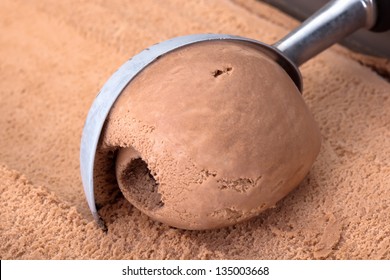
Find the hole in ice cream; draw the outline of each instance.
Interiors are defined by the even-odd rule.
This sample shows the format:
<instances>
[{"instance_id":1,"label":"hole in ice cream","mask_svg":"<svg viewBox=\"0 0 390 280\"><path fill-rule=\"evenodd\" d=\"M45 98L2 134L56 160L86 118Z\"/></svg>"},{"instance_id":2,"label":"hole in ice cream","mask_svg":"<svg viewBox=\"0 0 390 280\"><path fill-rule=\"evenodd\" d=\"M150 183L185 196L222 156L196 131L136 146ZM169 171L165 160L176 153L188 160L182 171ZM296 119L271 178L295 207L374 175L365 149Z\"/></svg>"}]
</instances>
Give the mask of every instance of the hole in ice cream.
<instances>
[{"instance_id":1,"label":"hole in ice cream","mask_svg":"<svg viewBox=\"0 0 390 280\"><path fill-rule=\"evenodd\" d=\"M211 73L213 74L212 75L216 78L221 75L224 74L230 74L231 70L232 72L232 67L227 67L223 68L221 71L221 69L217 69Z\"/></svg>"},{"instance_id":2,"label":"hole in ice cream","mask_svg":"<svg viewBox=\"0 0 390 280\"><path fill-rule=\"evenodd\" d=\"M158 191L159 184L152 175L145 161L140 158L135 158L130 160L124 168L120 172L118 175L118 182L122 191L127 199L131 199L134 203L141 207L150 211L155 210L164 206L164 204L161 199L161 195Z\"/></svg>"}]
</instances>

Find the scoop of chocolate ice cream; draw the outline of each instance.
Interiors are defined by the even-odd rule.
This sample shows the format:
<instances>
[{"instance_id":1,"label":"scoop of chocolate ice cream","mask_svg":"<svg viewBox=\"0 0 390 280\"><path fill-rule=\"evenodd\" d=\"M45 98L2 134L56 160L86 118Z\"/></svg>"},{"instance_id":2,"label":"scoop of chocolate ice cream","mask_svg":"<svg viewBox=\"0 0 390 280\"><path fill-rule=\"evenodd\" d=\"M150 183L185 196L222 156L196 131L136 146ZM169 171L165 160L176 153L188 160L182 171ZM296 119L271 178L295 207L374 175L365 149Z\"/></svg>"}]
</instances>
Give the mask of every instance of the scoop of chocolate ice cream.
<instances>
[{"instance_id":1,"label":"scoop of chocolate ice cream","mask_svg":"<svg viewBox=\"0 0 390 280\"><path fill-rule=\"evenodd\" d=\"M209 229L231 225L250 218L273 206L297 186L307 173L319 152L320 144L319 131L295 84L281 67L251 44L228 41L211 41L190 45L164 55L141 72L126 88L117 100L108 117L103 135L103 145L117 149L116 172L118 184L124 195L133 205L152 218L178 228L193 229Z\"/></svg>"}]
</instances>

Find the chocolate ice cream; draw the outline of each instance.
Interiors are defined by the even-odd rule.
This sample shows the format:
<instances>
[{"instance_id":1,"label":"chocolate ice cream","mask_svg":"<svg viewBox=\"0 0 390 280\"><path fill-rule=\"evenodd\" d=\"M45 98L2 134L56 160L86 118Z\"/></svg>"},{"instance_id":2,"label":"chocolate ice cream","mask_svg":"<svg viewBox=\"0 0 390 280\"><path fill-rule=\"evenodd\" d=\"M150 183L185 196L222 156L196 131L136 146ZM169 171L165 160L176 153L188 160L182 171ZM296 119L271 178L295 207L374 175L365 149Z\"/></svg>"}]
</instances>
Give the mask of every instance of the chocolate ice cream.
<instances>
[{"instance_id":1,"label":"chocolate ice cream","mask_svg":"<svg viewBox=\"0 0 390 280\"><path fill-rule=\"evenodd\" d=\"M104 147L117 148L116 174L118 183L125 197L139 209L154 219L178 228L193 229L207 229L228 226L255 216L270 207L290 192L306 175L321 148L319 131L296 86L283 69L251 44L221 41L213 41L194 44L166 54L143 70L124 90L112 109L108 118L103 138Z\"/></svg>"}]
</instances>

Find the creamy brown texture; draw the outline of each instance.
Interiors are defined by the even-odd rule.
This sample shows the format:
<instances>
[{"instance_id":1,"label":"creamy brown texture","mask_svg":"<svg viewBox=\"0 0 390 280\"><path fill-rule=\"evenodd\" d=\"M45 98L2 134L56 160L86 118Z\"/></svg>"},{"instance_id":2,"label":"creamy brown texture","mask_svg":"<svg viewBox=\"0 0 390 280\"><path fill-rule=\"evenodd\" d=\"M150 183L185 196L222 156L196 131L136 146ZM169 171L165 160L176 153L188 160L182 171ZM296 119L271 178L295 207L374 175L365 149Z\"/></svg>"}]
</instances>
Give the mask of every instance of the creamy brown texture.
<instances>
[{"instance_id":1,"label":"creamy brown texture","mask_svg":"<svg viewBox=\"0 0 390 280\"><path fill-rule=\"evenodd\" d=\"M320 142L319 131L298 90L284 70L252 44L227 41L213 41L194 44L180 49L163 56L143 70L125 89L114 105L106 122L102 141L104 147L131 147L119 152L117 163L117 178L126 198L142 211L157 220L179 228L192 229L208 229L231 225L252 217L273 206L299 183L307 173L319 152ZM145 162L141 167L141 159ZM146 164L151 173L147 172Z\"/></svg>"},{"instance_id":2,"label":"creamy brown texture","mask_svg":"<svg viewBox=\"0 0 390 280\"><path fill-rule=\"evenodd\" d=\"M286 16L259 1L240 1L253 6L248 10L232 1L216 0L201 1L155 0L133 1L114 0L109 2L85 0L54 1L46 0L0 0L0 259L7 259L152 259L385 259L390 259L390 128L390 86L388 81L333 47L301 67L304 80L304 99L319 126L323 140L320 154L303 182L273 208L248 221L227 228L205 231L178 230L153 221L125 200L115 185L115 180L107 180L106 190L99 190L110 203L99 202L99 211L105 219L108 229L106 235L97 227L91 216L83 192L79 173L79 147L82 128L89 108L98 91L110 75L129 58L154 43L184 34L216 32L240 35L271 43L285 35L292 26L285 24Z\"/></svg>"}]
</instances>

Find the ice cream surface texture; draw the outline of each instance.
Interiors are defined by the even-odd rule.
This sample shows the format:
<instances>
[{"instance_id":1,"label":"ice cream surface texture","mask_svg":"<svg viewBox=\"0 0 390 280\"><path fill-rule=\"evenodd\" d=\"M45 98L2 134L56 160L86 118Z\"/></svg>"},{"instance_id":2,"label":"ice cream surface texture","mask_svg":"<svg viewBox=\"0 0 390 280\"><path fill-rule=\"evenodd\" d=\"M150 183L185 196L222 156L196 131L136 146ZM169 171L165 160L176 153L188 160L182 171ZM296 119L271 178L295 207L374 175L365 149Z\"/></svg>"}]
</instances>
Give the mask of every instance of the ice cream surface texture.
<instances>
[{"instance_id":1,"label":"ice cream surface texture","mask_svg":"<svg viewBox=\"0 0 390 280\"><path fill-rule=\"evenodd\" d=\"M260 51L254 44L230 41L209 41L187 46L164 55L147 67L131 81L121 94L111 110L102 135L101 146L116 151L116 175L119 186L127 200L151 218L178 228L191 229L208 229L228 226L250 218L273 206L299 184L308 172L320 149L320 133L296 86L283 69Z\"/></svg>"}]
</instances>

